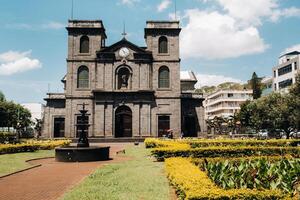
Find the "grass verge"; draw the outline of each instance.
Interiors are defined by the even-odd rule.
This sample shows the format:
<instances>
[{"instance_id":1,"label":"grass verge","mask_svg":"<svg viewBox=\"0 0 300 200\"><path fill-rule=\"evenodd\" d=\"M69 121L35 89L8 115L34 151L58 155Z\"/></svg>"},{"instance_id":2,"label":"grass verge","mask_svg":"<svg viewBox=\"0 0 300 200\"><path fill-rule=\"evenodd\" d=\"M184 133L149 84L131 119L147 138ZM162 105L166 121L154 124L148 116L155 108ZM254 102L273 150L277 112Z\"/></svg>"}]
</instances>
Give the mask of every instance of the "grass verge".
<instances>
[{"instance_id":1,"label":"grass verge","mask_svg":"<svg viewBox=\"0 0 300 200\"><path fill-rule=\"evenodd\" d=\"M170 199L169 185L166 177L163 173L163 169L164 167L162 162L153 162L149 156L151 152L143 146L135 147L127 147L125 156L130 156L134 159L120 163L111 164L98 169L86 178L83 182L76 186L70 191L64 195L63 199L66 200L109 200L165 200Z\"/></svg>"},{"instance_id":2,"label":"grass verge","mask_svg":"<svg viewBox=\"0 0 300 200\"><path fill-rule=\"evenodd\" d=\"M24 161L31 159L47 157L54 156L54 150L38 150L40 151L22 153L8 154L0 155L0 176L2 176L11 173L30 167L31 165Z\"/></svg>"}]
</instances>

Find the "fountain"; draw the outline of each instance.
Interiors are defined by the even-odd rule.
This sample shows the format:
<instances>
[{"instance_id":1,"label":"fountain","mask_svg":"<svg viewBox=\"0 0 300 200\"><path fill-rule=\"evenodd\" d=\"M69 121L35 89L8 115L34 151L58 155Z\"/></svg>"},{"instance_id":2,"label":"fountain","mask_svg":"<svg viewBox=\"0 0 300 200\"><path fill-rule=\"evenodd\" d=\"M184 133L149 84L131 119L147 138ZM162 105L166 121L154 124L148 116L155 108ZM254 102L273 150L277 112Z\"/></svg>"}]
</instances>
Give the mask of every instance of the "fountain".
<instances>
[{"instance_id":1,"label":"fountain","mask_svg":"<svg viewBox=\"0 0 300 200\"><path fill-rule=\"evenodd\" d=\"M102 147L98 146L91 146L89 145L88 136L88 127L90 126L88 123L88 116L87 111L85 108L85 104L83 104L82 110L79 110L80 114L79 114L76 126L77 127L77 131L79 134L79 138L77 144L77 146L73 146L59 147L55 148L55 157L56 161L63 162L80 162L97 161L108 160L109 158L109 146Z\"/></svg>"}]
</instances>

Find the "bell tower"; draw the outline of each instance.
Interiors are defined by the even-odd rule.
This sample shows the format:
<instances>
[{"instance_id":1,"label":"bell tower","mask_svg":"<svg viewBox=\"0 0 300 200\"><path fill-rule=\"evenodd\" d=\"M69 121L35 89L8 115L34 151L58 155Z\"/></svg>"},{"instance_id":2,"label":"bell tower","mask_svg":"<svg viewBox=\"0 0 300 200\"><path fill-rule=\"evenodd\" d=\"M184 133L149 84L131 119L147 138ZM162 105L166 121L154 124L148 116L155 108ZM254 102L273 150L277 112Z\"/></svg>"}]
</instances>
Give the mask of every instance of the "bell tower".
<instances>
[{"instance_id":1,"label":"bell tower","mask_svg":"<svg viewBox=\"0 0 300 200\"><path fill-rule=\"evenodd\" d=\"M179 60L179 36L181 29L179 26L179 21L147 21L146 23L145 34L144 36L146 41L148 51L152 51L153 57L156 60Z\"/></svg>"},{"instance_id":2,"label":"bell tower","mask_svg":"<svg viewBox=\"0 0 300 200\"><path fill-rule=\"evenodd\" d=\"M96 51L100 50L101 48L105 46L105 39L107 38L102 20L68 20L68 27L65 28L68 30L68 59L85 58L96 58Z\"/></svg>"}]
</instances>

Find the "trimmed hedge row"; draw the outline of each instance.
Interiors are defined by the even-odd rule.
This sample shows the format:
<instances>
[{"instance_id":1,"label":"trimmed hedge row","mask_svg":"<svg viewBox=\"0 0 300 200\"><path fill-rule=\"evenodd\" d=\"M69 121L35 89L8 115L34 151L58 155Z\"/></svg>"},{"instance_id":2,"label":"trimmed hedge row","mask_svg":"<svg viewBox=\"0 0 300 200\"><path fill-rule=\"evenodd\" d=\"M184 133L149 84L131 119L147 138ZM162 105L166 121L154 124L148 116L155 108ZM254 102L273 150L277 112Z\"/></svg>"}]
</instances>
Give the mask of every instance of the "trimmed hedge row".
<instances>
[{"instance_id":1,"label":"trimmed hedge row","mask_svg":"<svg viewBox=\"0 0 300 200\"><path fill-rule=\"evenodd\" d=\"M153 148L162 147L166 147L181 146L190 147L186 140L176 140L164 139L150 138L146 138L144 142L146 148Z\"/></svg>"},{"instance_id":2,"label":"trimmed hedge row","mask_svg":"<svg viewBox=\"0 0 300 200\"><path fill-rule=\"evenodd\" d=\"M25 152L32 152L38 150L49 150L59 146L66 146L70 144L71 142L71 140L53 140L37 141L31 140L29 141L24 143L16 144L0 144L0 154L16 153Z\"/></svg>"},{"instance_id":3,"label":"trimmed hedge row","mask_svg":"<svg viewBox=\"0 0 300 200\"><path fill-rule=\"evenodd\" d=\"M224 200L222 199L231 200L268 200L291 199L286 196L279 190L267 190L233 189L225 190L215 185L212 181L206 174L206 172L202 171L196 166L187 159L183 158L168 158L165 162L167 176L171 183L176 189L180 199L193 200Z\"/></svg>"},{"instance_id":4,"label":"trimmed hedge row","mask_svg":"<svg viewBox=\"0 0 300 200\"><path fill-rule=\"evenodd\" d=\"M246 147L217 147L213 147L199 148L193 148L171 147L167 147L155 148L151 150L152 155L154 155L160 162L166 158L173 157L191 157L195 158L210 157L232 157L255 156L265 156L286 155L288 154L294 157L300 157L300 147L252 147L254 146Z\"/></svg>"},{"instance_id":5,"label":"trimmed hedge row","mask_svg":"<svg viewBox=\"0 0 300 200\"><path fill-rule=\"evenodd\" d=\"M235 140L231 139L215 139L211 140L203 139L200 139L196 140L191 140L186 142L193 148L203 147L216 146L299 146L300 144L300 139L276 139L264 140L248 139L244 140L240 139Z\"/></svg>"},{"instance_id":6,"label":"trimmed hedge row","mask_svg":"<svg viewBox=\"0 0 300 200\"><path fill-rule=\"evenodd\" d=\"M146 148L168 147L187 144L188 145L193 148L203 147L218 146L271 146L299 146L300 144L300 139L274 139L268 140L246 139L197 139L170 140L165 140L154 138L148 138L146 139L145 140L145 144Z\"/></svg>"}]
</instances>

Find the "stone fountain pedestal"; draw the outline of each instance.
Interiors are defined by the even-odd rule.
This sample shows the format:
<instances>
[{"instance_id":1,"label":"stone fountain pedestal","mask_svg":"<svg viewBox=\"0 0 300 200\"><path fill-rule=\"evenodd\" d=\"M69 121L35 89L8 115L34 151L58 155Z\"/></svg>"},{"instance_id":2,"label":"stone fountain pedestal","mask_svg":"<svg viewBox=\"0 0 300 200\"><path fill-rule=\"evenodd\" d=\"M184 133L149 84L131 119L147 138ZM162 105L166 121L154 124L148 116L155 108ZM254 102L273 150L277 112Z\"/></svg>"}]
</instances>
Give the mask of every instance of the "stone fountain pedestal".
<instances>
[{"instance_id":1,"label":"stone fountain pedestal","mask_svg":"<svg viewBox=\"0 0 300 200\"><path fill-rule=\"evenodd\" d=\"M110 148L109 146L105 147L99 147L95 146L87 147L83 147L69 146L67 147L59 147L55 149L55 157L56 161L63 162L85 162L98 161L109 160L109 152Z\"/></svg>"},{"instance_id":2,"label":"stone fountain pedestal","mask_svg":"<svg viewBox=\"0 0 300 200\"><path fill-rule=\"evenodd\" d=\"M96 146L90 146L89 144L87 134L88 136L88 127L90 126L88 123L88 117L87 110L85 110L85 104L83 104L83 108L84 109L80 110L79 119L76 125L79 135L77 146L73 146L59 147L55 148L55 157L56 161L63 162L83 162L98 161L109 160L109 151L110 147L108 146L102 146L104 147Z\"/></svg>"}]
</instances>

